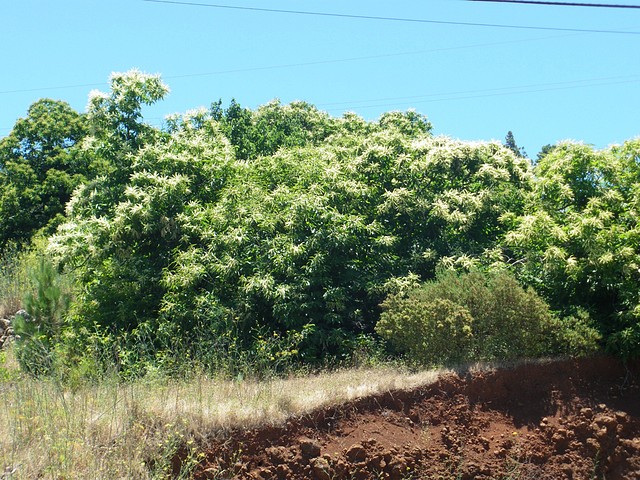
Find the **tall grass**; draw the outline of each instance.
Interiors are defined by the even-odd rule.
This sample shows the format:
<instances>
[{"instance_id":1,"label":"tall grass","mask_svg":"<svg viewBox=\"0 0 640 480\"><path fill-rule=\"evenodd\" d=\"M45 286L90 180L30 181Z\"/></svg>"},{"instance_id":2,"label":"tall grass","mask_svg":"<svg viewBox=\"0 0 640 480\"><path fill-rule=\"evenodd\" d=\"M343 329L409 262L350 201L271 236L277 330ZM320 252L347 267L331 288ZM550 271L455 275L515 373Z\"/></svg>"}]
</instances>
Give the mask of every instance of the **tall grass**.
<instances>
[{"instance_id":1,"label":"tall grass","mask_svg":"<svg viewBox=\"0 0 640 480\"><path fill-rule=\"evenodd\" d=\"M72 381L56 371L38 378L21 371L17 353L24 352L24 345L16 345L0 351L0 479L140 479L167 478L167 474L188 477L189 468L199 461L198 453L206 439L228 429L278 423L293 415L298 415L329 404L336 404L389 389L408 388L435 379L435 373L411 374L389 367L354 369L281 378L231 380L228 375L218 377L190 371L179 380L160 370L151 371L141 378L125 381L114 366L112 374L80 375ZM42 263L42 249L35 245L32 250L6 249L0 256L0 315L9 316L28 305L24 302L38 293L38 265ZM179 450L185 458L180 473L172 471L172 459ZM185 371L191 367L186 362L181 366Z\"/></svg>"},{"instance_id":2,"label":"tall grass","mask_svg":"<svg viewBox=\"0 0 640 480\"><path fill-rule=\"evenodd\" d=\"M22 308L24 295L32 289L32 282L29 272L30 266L29 253L24 251L20 251L17 247L10 245L0 252L0 318L6 318L13 314Z\"/></svg>"},{"instance_id":3,"label":"tall grass","mask_svg":"<svg viewBox=\"0 0 640 480\"><path fill-rule=\"evenodd\" d=\"M17 479L46 478L103 479L126 478L144 479L165 478L171 470L171 459L179 449L187 454L180 476L186 479L190 467L199 460L198 453L205 440L218 433L231 428L248 428L263 424L275 424L322 406L337 404L374 393L401 388L410 388L433 381L438 376L434 371L412 374L389 367L344 370L335 372L263 381L218 379L203 375L194 375L184 381L147 377L129 382L119 381L115 375L94 384L84 384L73 389L51 379L36 379L19 373L16 362L9 350L0 366L0 395L3 399L3 406L0 410L0 473L4 470L6 478Z\"/></svg>"}]
</instances>

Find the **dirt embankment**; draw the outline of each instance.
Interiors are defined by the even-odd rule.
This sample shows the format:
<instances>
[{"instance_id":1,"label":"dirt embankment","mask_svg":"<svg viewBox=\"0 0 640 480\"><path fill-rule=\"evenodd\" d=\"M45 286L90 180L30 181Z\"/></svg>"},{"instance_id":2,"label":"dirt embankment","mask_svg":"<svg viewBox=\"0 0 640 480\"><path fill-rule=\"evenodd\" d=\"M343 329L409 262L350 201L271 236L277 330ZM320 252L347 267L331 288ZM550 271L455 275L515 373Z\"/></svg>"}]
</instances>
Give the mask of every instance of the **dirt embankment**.
<instances>
[{"instance_id":1,"label":"dirt embankment","mask_svg":"<svg viewBox=\"0 0 640 480\"><path fill-rule=\"evenodd\" d=\"M246 431L235 431L208 445L206 459L195 470L196 479L223 479L227 478L272 479L487 479L640 479L640 369L638 364L625 367L618 360L598 358L522 365L515 368L444 376L436 382L412 391L398 391L370 397L289 420L285 425Z\"/></svg>"}]
</instances>

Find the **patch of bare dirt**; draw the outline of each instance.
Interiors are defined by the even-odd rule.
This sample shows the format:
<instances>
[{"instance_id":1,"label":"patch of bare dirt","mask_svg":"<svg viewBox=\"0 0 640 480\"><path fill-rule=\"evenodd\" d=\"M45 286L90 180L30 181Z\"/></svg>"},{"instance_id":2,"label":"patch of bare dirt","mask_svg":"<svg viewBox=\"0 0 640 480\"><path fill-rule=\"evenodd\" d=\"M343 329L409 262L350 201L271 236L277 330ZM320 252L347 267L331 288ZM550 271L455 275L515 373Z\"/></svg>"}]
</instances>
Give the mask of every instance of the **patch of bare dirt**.
<instances>
[{"instance_id":1,"label":"patch of bare dirt","mask_svg":"<svg viewBox=\"0 0 640 480\"><path fill-rule=\"evenodd\" d=\"M389 392L291 419L286 424L247 431L234 431L212 442L205 451L206 458L195 470L196 479L404 479L575 479L640 480L640 403L639 364L626 365L609 357L522 365L514 368L480 372L463 372L442 377L435 383L410 391Z\"/></svg>"}]
</instances>

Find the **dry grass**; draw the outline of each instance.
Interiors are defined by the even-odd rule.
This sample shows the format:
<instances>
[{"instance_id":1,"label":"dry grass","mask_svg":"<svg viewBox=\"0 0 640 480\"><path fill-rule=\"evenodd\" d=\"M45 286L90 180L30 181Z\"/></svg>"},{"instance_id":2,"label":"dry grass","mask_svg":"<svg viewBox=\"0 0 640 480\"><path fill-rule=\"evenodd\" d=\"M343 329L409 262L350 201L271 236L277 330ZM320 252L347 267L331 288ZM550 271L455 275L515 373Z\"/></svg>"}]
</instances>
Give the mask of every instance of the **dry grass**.
<instances>
[{"instance_id":1,"label":"dry grass","mask_svg":"<svg viewBox=\"0 0 640 480\"><path fill-rule=\"evenodd\" d=\"M190 448L186 464L198 462L197 444L208 436L225 429L280 422L293 415L302 414L318 407L340 403L374 393L392 389L409 388L434 381L439 373L433 371L411 374L390 368L358 369L268 381L228 381L202 376L181 382L164 380L144 380L124 384L114 380L86 386L72 391L53 381L34 380L17 375L15 361L9 355L1 367L3 375L0 390L4 405L0 412L0 469L0 478L22 479L39 478L107 479L124 478L144 479L166 477L171 458L180 446Z\"/></svg>"},{"instance_id":2,"label":"dry grass","mask_svg":"<svg viewBox=\"0 0 640 480\"><path fill-rule=\"evenodd\" d=\"M30 283L28 276L27 269L25 266L27 262L23 261L25 255L21 254L15 249L9 249L0 255L0 318L6 318L18 311L22 306L22 301L24 294L28 291Z\"/></svg>"}]
</instances>

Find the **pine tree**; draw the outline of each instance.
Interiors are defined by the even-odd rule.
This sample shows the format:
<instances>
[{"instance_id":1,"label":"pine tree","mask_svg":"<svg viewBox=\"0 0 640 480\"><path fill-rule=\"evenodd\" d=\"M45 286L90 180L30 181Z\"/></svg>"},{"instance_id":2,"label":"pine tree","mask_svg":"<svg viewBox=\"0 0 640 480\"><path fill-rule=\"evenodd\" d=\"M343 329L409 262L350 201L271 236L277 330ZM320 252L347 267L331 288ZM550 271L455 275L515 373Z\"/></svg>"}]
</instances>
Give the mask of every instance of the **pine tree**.
<instances>
[{"instance_id":1,"label":"pine tree","mask_svg":"<svg viewBox=\"0 0 640 480\"><path fill-rule=\"evenodd\" d=\"M508 131L503 145L513 151L516 156L523 158L527 157L526 152L523 147L518 147L515 141L514 135L513 135L512 131Z\"/></svg>"}]
</instances>

